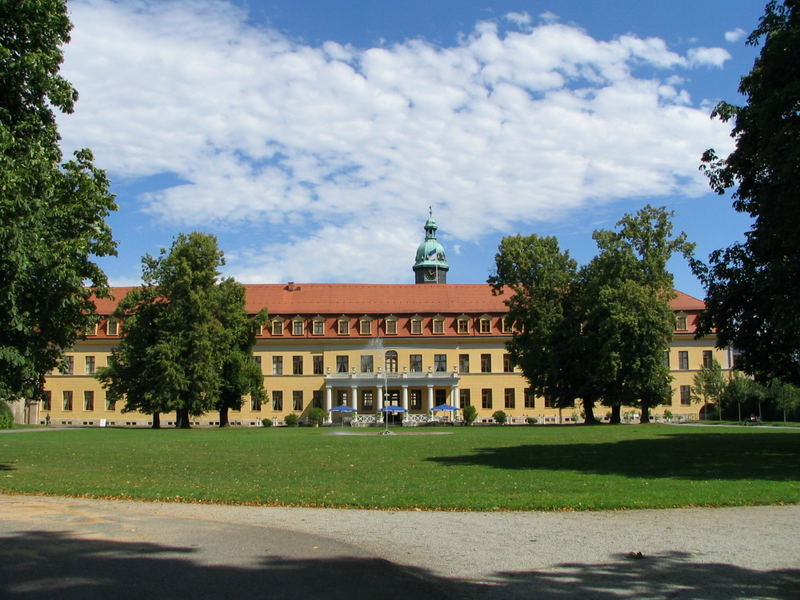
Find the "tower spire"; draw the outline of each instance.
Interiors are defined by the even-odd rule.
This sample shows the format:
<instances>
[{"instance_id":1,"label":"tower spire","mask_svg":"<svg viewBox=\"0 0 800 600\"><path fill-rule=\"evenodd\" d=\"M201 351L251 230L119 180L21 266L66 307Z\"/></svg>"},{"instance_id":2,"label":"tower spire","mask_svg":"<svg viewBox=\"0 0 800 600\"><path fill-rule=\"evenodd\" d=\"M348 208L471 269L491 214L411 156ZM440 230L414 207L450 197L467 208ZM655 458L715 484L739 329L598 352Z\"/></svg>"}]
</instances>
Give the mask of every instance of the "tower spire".
<instances>
[{"instance_id":1,"label":"tower spire","mask_svg":"<svg viewBox=\"0 0 800 600\"><path fill-rule=\"evenodd\" d=\"M415 275L415 283L446 283L446 277L449 267L443 246L436 239L437 224L432 215L432 206L429 206L429 216L424 226L425 232L425 239L417 249L416 258L413 268Z\"/></svg>"}]
</instances>

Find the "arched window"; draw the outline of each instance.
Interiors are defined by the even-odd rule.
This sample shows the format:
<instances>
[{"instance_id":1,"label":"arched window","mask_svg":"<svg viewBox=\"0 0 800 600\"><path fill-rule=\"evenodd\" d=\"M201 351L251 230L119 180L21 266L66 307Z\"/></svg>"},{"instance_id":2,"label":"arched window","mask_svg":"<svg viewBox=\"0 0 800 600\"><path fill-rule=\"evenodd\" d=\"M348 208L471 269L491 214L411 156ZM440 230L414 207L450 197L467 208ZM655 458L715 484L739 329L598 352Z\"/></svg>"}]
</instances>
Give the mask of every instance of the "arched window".
<instances>
[{"instance_id":1,"label":"arched window","mask_svg":"<svg viewBox=\"0 0 800 600\"><path fill-rule=\"evenodd\" d=\"M390 350L385 353L385 368L387 373L393 373L397 372L398 366L398 355L396 351Z\"/></svg>"}]
</instances>

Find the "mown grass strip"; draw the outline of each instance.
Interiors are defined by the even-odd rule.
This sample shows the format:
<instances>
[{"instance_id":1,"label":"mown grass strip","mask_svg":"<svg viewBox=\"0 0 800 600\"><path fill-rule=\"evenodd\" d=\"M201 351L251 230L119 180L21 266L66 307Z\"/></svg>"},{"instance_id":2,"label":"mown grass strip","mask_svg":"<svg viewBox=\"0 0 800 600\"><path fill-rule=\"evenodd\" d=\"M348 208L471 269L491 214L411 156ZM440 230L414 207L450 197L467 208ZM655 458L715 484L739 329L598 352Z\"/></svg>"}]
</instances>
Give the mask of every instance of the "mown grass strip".
<instances>
[{"instance_id":1,"label":"mown grass strip","mask_svg":"<svg viewBox=\"0 0 800 600\"><path fill-rule=\"evenodd\" d=\"M381 435L353 436L329 435L333 430L324 428L166 430L89 429L0 435L0 491L23 493L179 501L278 505L461 510L580 510L698 506L727 506L800 502L800 431L650 425L646 426L453 428L448 435Z\"/></svg>"}]
</instances>

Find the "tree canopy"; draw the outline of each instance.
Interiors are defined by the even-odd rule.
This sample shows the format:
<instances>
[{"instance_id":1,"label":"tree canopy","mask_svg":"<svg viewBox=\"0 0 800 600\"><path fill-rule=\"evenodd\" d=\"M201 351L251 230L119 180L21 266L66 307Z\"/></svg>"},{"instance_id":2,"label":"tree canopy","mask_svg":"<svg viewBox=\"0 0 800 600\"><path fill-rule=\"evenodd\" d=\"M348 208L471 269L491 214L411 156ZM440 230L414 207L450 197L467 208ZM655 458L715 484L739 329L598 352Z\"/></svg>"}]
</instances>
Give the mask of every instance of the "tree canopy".
<instances>
[{"instance_id":1,"label":"tree canopy","mask_svg":"<svg viewBox=\"0 0 800 600\"><path fill-rule=\"evenodd\" d=\"M244 287L230 278L218 282L218 268L225 262L214 237L200 232L176 237L169 251L163 250L158 258L147 255L143 258L143 286L130 292L119 304L117 314L124 322L122 339L109 358L108 367L99 369L97 375L112 400L125 399L125 410L135 410L154 415L154 426L158 426L158 413L175 410L177 427L188 427L190 417L214 409L220 410L222 427L227 424L227 409L240 407L243 394L251 394L260 400L264 399L262 374L251 353L257 327L267 318L264 311L250 319L246 313Z\"/></svg>"},{"instance_id":2,"label":"tree canopy","mask_svg":"<svg viewBox=\"0 0 800 600\"><path fill-rule=\"evenodd\" d=\"M107 279L93 258L115 254L115 245L105 218L116 208L105 173L94 166L90 150L77 150L73 159L63 164L54 110L71 113L78 94L59 74L63 45L69 41L70 24L65 0L5 0L0 3L0 249L0 399L41 398L45 375L63 360L63 351L71 347L96 320L92 296L107 296Z\"/></svg>"},{"instance_id":3,"label":"tree canopy","mask_svg":"<svg viewBox=\"0 0 800 600\"><path fill-rule=\"evenodd\" d=\"M707 308L700 321L699 336L716 330L719 347L734 347L742 351L741 368L764 382L777 378L800 385L800 298L796 290L800 275L800 238L797 234L800 217L800 121L800 16L797 0L786 0L782 3L769 2L758 26L748 38L748 44L756 45L763 39L763 45L750 73L741 78L739 90L746 100L744 107L720 102L711 115L733 123L732 135L736 149L726 158L719 157L713 149L705 151L702 167L715 191L720 194L731 188L734 208L751 216L754 220L744 242L711 253L708 266L697 262L694 269L705 286Z\"/></svg>"},{"instance_id":4,"label":"tree canopy","mask_svg":"<svg viewBox=\"0 0 800 600\"><path fill-rule=\"evenodd\" d=\"M514 323L515 331L508 348L514 362L519 365L537 395L543 396L556 406L571 407L578 398L582 401L585 422L594 423L593 407L599 400L612 408L612 422L619 422L621 405L638 406L642 411L642 422L646 422L649 408L668 400L671 395L669 371L664 359L674 327L674 315L668 303L673 296L672 277L665 266L675 251L690 256L693 247L682 234L672 238L671 214L664 209L647 206L633 215L624 215L614 231L595 231L594 236L600 253L580 270L567 251L562 253L555 238L534 235L503 238L495 259L496 269L489 281L496 293L510 293L508 319Z\"/></svg>"}]
</instances>

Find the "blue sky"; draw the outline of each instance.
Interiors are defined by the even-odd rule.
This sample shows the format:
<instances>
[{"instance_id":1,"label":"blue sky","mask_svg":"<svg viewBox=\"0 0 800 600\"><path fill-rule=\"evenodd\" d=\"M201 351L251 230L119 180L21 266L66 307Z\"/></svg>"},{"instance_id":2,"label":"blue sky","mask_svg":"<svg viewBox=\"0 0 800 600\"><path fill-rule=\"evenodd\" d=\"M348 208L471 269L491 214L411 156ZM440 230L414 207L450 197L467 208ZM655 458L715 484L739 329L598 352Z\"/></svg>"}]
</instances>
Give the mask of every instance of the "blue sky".
<instances>
[{"instance_id":1,"label":"blue sky","mask_svg":"<svg viewBox=\"0 0 800 600\"><path fill-rule=\"evenodd\" d=\"M451 267L448 282L485 282L501 237L515 234L555 235L581 264L596 254L591 234L648 203L673 209L675 228L687 232L701 257L742 237L750 221L732 210L729 198L712 195L697 166L706 147L730 152L729 126L707 118L718 99L736 102L739 77L749 71L757 51L743 43L763 11L763 2L735 0L449 1L72 0L69 4L74 27L62 72L81 93L75 114L59 118L65 152L88 145L109 175L121 209L111 219L120 256L102 261L113 285L138 284L141 256L169 246L176 233L198 230L216 234L227 259L225 273L245 282L413 282L411 264L431 205ZM679 260L672 263L678 289L702 298L702 288Z\"/></svg>"}]
</instances>

